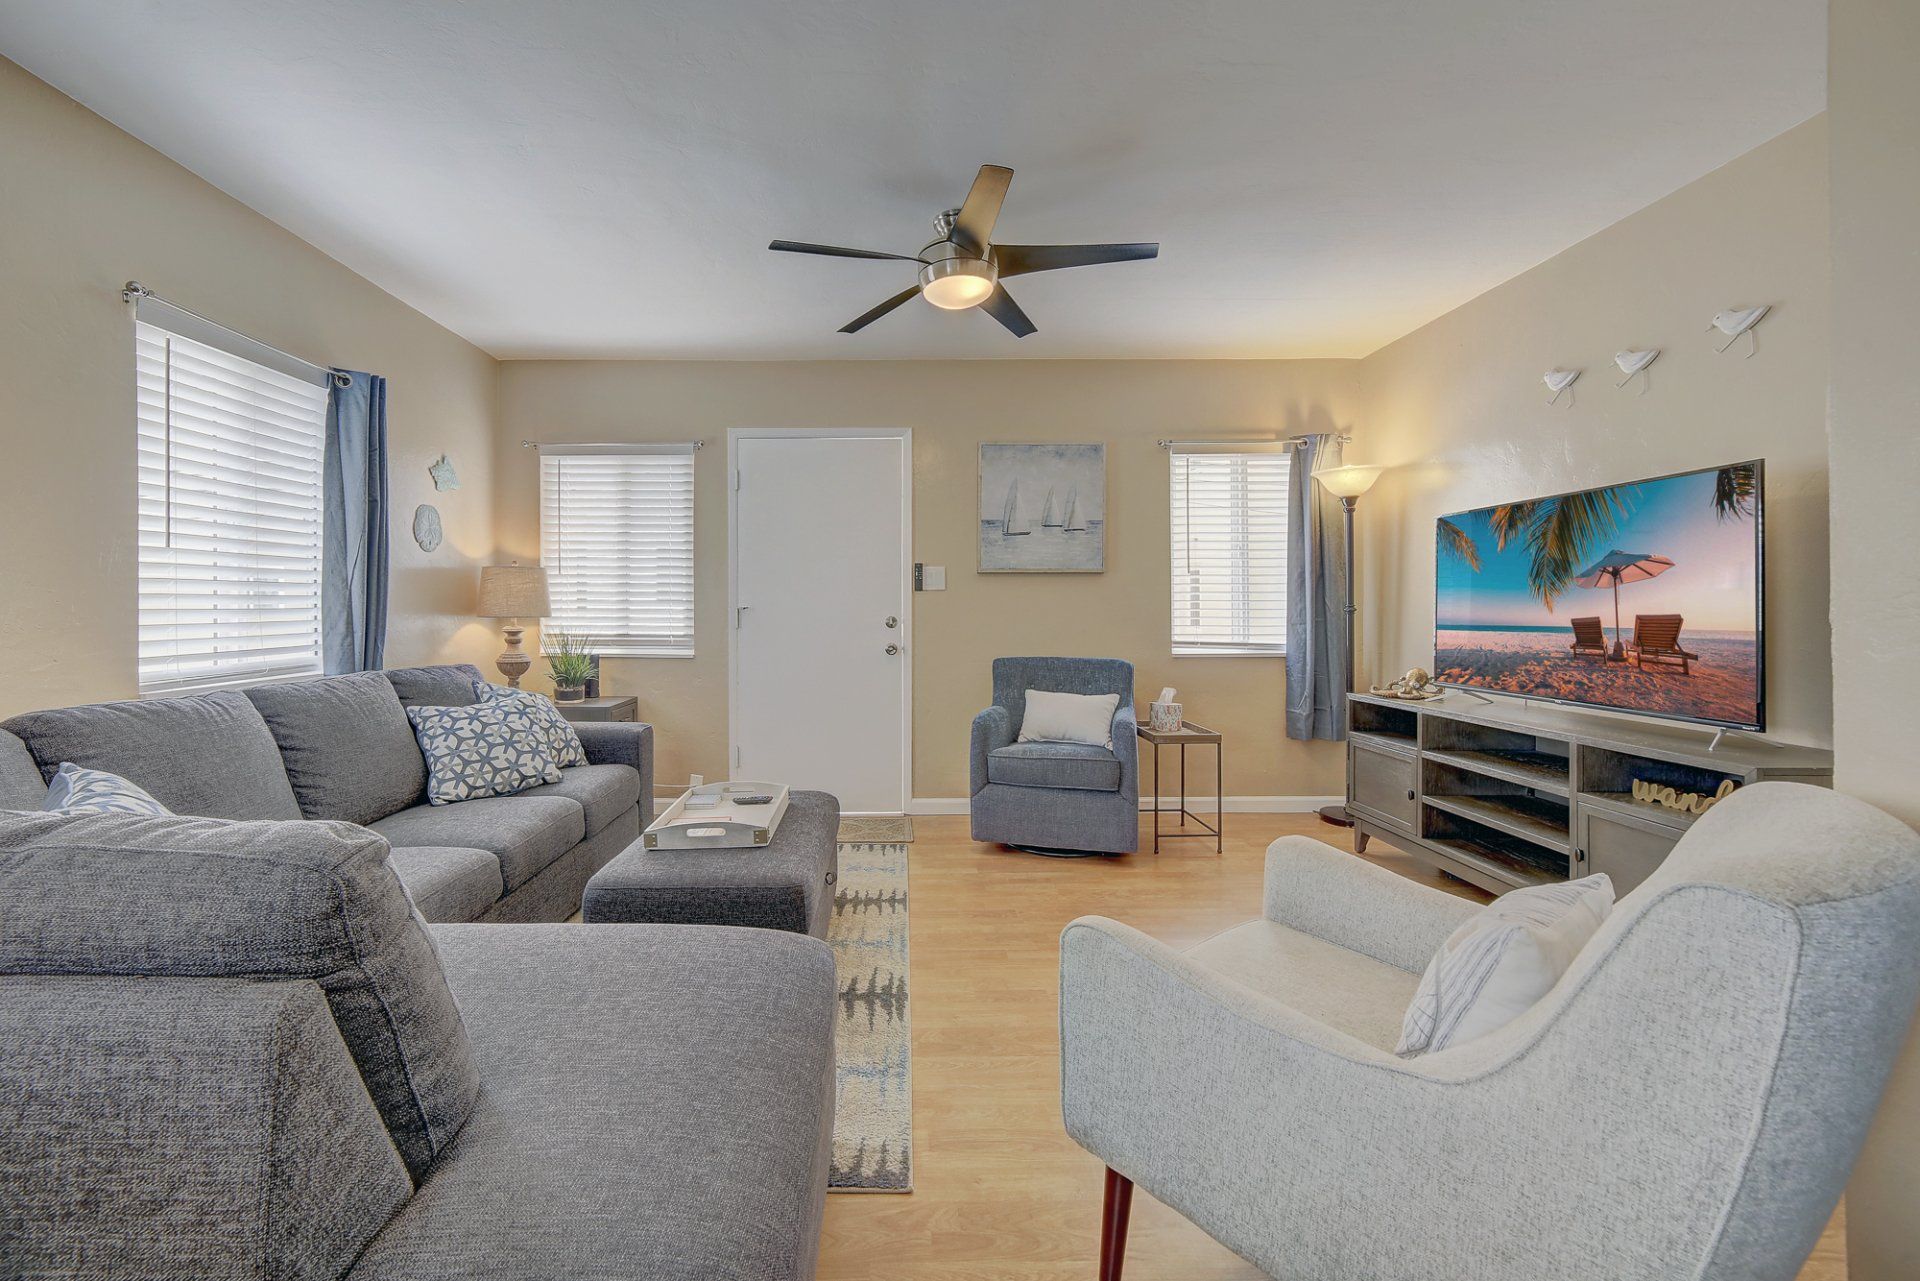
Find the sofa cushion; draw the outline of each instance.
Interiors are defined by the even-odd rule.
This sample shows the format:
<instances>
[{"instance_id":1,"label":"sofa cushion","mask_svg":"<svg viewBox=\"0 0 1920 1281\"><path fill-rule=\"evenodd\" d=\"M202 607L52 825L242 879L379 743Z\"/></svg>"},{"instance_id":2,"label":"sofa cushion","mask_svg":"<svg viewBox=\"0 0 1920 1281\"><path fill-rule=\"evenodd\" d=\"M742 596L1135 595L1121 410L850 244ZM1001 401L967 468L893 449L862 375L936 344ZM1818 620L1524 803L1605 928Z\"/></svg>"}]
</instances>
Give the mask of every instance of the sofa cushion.
<instances>
[{"instance_id":1,"label":"sofa cushion","mask_svg":"<svg viewBox=\"0 0 1920 1281\"><path fill-rule=\"evenodd\" d=\"M475 848L422 846L393 848L389 857L392 865L425 921L463 923L477 919L503 895L503 881L499 859L491 852Z\"/></svg>"},{"instance_id":2,"label":"sofa cushion","mask_svg":"<svg viewBox=\"0 0 1920 1281\"><path fill-rule=\"evenodd\" d=\"M555 762L563 768L589 764L580 739L572 724L565 719L552 699L537 692L484 683L480 685L481 702L500 702L524 711L545 730Z\"/></svg>"},{"instance_id":3,"label":"sofa cushion","mask_svg":"<svg viewBox=\"0 0 1920 1281\"><path fill-rule=\"evenodd\" d=\"M1107 748L1075 743L1053 742L1018 742L992 751L988 757L988 778L989 782L1024 787L1042 787L1097 791L1117 791L1120 785L1120 763L1114 753Z\"/></svg>"},{"instance_id":4,"label":"sofa cushion","mask_svg":"<svg viewBox=\"0 0 1920 1281\"><path fill-rule=\"evenodd\" d=\"M1288 926L1262 919L1233 927L1188 949L1186 955L1209 970L1382 1050L1391 1051L1397 1042L1406 1008L1418 985L1416 975Z\"/></svg>"},{"instance_id":5,"label":"sofa cushion","mask_svg":"<svg viewBox=\"0 0 1920 1281\"><path fill-rule=\"evenodd\" d=\"M529 797L560 796L573 800L583 808L586 834L590 836L602 830L614 819L636 805L640 798L640 776L632 767L609 763L605 765L584 765L563 769L561 782L536 787L522 794Z\"/></svg>"},{"instance_id":6,"label":"sofa cushion","mask_svg":"<svg viewBox=\"0 0 1920 1281\"><path fill-rule=\"evenodd\" d=\"M47 789L43 809L48 812L69 814L84 813L112 813L152 815L166 815L170 812L149 794L127 780L109 772L84 768L64 761L58 768Z\"/></svg>"},{"instance_id":7,"label":"sofa cushion","mask_svg":"<svg viewBox=\"0 0 1920 1281\"><path fill-rule=\"evenodd\" d=\"M38 811L48 795L46 779L19 737L0 729L0 809Z\"/></svg>"},{"instance_id":8,"label":"sofa cushion","mask_svg":"<svg viewBox=\"0 0 1920 1281\"><path fill-rule=\"evenodd\" d=\"M382 674L392 685L403 706L469 706L480 699L478 687L483 681L480 670L469 664L437 665L386 670Z\"/></svg>"},{"instance_id":9,"label":"sofa cushion","mask_svg":"<svg viewBox=\"0 0 1920 1281\"><path fill-rule=\"evenodd\" d=\"M495 796L511 796L538 784L560 782L561 774L544 727L525 708L506 700L490 700L468 706L419 706L406 709L427 767L427 801L437 805Z\"/></svg>"},{"instance_id":10,"label":"sofa cushion","mask_svg":"<svg viewBox=\"0 0 1920 1281\"><path fill-rule=\"evenodd\" d=\"M419 802L426 783L426 768L405 711L390 681L380 672L365 672L313 680L255 686L245 691L275 740L300 810L308 819L332 819L365 825Z\"/></svg>"},{"instance_id":11,"label":"sofa cushion","mask_svg":"<svg viewBox=\"0 0 1920 1281\"><path fill-rule=\"evenodd\" d=\"M371 830L383 836L396 848L426 846L473 848L489 851L498 858L505 891L515 890L586 836L582 805L563 796L520 796L475 799L442 806L417 805L371 824Z\"/></svg>"},{"instance_id":12,"label":"sofa cushion","mask_svg":"<svg viewBox=\"0 0 1920 1281\"><path fill-rule=\"evenodd\" d=\"M206 976L314 979L325 993L340 1032L403 1161L417 1181L466 1120L480 1085L468 1039L429 935L389 864L387 843L362 828L331 822L223 822L177 817L0 814L0 973Z\"/></svg>"},{"instance_id":13,"label":"sofa cushion","mask_svg":"<svg viewBox=\"0 0 1920 1281\"><path fill-rule=\"evenodd\" d=\"M48 780L62 761L118 774L145 790L175 814L230 819L296 819L302 817L272 735L247 695L234 689L204 694L97 704L27 713L8 720L4 726L22 739Z\"/></svg>"},{"instance_id":14,"label":"sofa cushion","mask_svg":"<svg viewBox=\"0 0 1920 1281\"><path fill-rule=\"evenodd\" d=\"M486 1088L466 1129L427 1182L369 1246L349 1276L355 1281L466 1277L648 1278L652 1281L796 1281L814 1276L834 1102L834 965L827 946L803 935L703 926L467 925L435 928L450 980L469 1019Z\"/></svg>"}]
</instances>

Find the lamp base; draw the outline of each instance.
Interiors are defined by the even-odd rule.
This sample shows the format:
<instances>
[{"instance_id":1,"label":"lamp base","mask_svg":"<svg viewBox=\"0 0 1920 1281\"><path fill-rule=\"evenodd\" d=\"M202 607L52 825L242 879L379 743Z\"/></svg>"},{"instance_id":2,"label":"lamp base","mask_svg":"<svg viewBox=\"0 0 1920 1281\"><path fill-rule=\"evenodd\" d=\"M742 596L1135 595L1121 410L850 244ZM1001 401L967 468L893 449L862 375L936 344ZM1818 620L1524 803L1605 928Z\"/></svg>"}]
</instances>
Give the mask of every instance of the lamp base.
<instances>
[{"instance_id":1,"label":"lamp base","mask_svg":"<svg viewBox=\"0 0 1920 1281\"><path fill-rule=\"evenodd\" d=\"M520 648L524 629L518 626L509 626L502 629L507 646L496 659L496 667L507 679L508 687L520 688L520 677L531 669L532 659Z\"/></svg>"},{"instance_id":2,"label":"lamp base","mask_svg":"<svg viewBox=\"0 0 1920 1281\"><path fill-rule=\"evenodd\" d=\"M1343 804L1321 807L1316 813L1322 822L1332 825L1345 828L1351 828L1355 824Z\"/></svg>"}]
</instances>

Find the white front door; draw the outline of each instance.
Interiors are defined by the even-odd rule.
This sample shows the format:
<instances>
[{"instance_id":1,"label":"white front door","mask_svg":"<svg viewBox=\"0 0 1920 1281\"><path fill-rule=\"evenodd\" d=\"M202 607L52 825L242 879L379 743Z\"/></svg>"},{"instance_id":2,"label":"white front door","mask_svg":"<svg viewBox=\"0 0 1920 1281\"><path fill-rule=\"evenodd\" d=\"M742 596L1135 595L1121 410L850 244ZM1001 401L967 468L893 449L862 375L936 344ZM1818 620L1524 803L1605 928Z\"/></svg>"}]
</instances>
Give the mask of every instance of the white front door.
<instances>
[{"instance_id":1,"label":"white front door","mask_svg":"<svg viewBox=\"0 0 1920 1281\"><path fill-rule=\"evenodd\" d=\"M731 554L734 582L730 709L735 779L776 782L834 793L844 813L902 813L906 808L909 754L908 699L910 433L771 433L740 429L729 434L734 470Z\"/></svg>"}]
</instances>

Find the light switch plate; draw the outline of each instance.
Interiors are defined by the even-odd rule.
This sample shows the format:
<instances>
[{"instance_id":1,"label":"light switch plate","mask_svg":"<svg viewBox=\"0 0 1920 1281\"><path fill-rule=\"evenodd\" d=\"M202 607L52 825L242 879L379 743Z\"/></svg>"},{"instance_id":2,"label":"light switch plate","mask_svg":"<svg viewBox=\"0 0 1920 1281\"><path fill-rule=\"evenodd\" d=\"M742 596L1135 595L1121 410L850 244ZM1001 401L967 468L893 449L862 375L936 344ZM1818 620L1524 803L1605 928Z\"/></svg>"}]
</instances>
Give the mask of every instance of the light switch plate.
<instances>
[{"instance_id":1,"label":"light switch plate","mask_svg":"<svg viewBox=\"0 0 1920 1281\"><path fill-rule=\"evenodd\" d=\"M941 566L924 566L922 572L923 580L922 584L923 590L932 591L944 590L946 586L945 575L945 568Z\"/></svg>"}]
</instances>

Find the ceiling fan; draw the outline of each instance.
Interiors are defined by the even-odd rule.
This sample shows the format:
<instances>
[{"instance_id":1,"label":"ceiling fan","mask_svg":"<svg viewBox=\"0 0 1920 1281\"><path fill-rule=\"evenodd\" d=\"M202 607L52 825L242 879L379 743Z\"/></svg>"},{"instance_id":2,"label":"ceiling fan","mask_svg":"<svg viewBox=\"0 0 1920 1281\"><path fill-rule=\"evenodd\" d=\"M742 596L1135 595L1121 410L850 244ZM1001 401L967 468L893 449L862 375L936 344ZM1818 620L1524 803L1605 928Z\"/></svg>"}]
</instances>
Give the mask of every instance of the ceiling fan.
<instances>
[{"instance_id":1,"label":"ceiling fan","mask_svg":"<svg viewBox=\"0 0 1920 1281\"><path fill-rule=\"evenodd\" d=\"M952 311L979 307L1021 339L1037 329L1000 283L1008 277L1063 268L1157 258L1158 243L1063 245L1009 245L992 243L992 232L1014 171L998 165L982 165L962 206L942 212L934 220L937 235L916 256L781 240L771 241L770 250L848 258L913 261L920 264L919 283L884 301L841 328L839 333L854 334L919 293L935 306Z\"/></svg>"}]
</instances>

